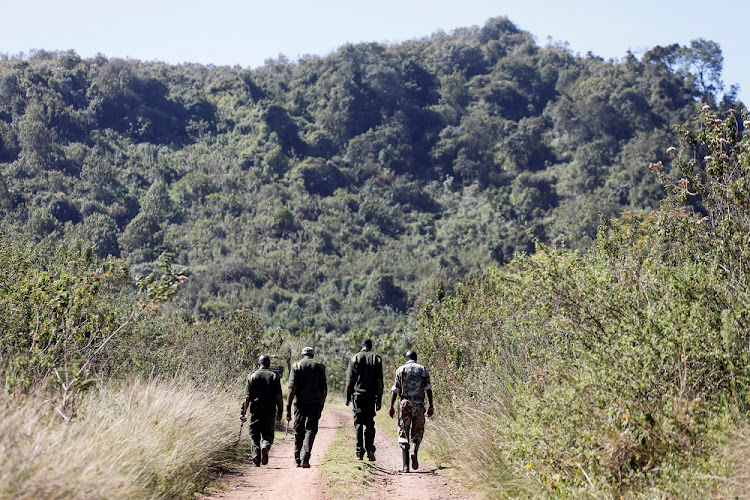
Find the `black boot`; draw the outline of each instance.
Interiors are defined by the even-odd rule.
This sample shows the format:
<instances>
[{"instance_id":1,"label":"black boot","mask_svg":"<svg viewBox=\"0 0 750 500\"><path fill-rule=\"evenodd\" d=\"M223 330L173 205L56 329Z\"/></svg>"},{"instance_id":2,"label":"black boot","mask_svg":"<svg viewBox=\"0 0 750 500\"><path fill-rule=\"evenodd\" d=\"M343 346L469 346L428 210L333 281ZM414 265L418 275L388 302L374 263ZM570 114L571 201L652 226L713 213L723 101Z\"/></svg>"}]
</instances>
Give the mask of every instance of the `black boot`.
<instances>
[{"instance_id":1,"label":"black boot","mask_svg":"<svg viewBox=\"0 0 750 500\"><path fill-rule=\"evenodd\" d=\"M419 465L418 462L418 451L420 443L419 442L415 442L413 448L413 452L411 455L411 466L413 470L417 470Z\"/></svg>"},{"instance_id":2,"label":"black boot","mask_svg":"<svg viewBox=\"0 0 750 500\"><path fill-rule=\"evenodd\" d=\"M409 471L409 452L408 448L402 448L402 472L408 473Z\"/></svg>"}]
</instances>

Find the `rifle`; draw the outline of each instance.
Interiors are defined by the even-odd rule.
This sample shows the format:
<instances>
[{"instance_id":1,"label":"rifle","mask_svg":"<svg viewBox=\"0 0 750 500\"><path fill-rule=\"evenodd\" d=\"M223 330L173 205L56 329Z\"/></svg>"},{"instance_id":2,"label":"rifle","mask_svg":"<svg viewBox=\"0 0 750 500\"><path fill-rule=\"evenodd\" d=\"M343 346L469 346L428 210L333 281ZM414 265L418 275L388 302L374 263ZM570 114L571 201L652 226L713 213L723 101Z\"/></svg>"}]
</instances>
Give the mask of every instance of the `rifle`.
<instances>
[{"instance_id":1,"label":"rifle","mask_svg":"<svg viewBox=\"0 0 750 500\"><path fill-rule=\"evenodd\" d=\"M241 439L242 431L242 429L244 425L245 420L243 419L241 419L241 423L237 440L235 444L235 448L236 447L238 446Z\"/></svg>"}]
</instances>

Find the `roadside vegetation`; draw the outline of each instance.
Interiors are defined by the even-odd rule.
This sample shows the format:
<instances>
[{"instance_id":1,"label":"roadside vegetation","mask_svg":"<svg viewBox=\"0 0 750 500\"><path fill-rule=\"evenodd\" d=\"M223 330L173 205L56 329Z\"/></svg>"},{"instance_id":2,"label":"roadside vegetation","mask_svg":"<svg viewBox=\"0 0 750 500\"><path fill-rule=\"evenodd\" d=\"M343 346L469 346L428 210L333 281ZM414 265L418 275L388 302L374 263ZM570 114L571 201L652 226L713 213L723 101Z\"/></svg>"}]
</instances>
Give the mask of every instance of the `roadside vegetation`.
<instances>
[{"instance_id":1,"label":"roadside vegetation","mask_svg":"<svg viewBox=\"0 0 750 500\"><path fill-rule=\"evenodd\" d=\"M249 453L246 440L239 448L235 447L238 425L237 397L223 388L196 388L192 382L178 379L142 381L137 378L100 385L79 399L76 418L66 424L49 411L48 401L34 393L24 398L2 396L0 415L0 451L4 459L0 469L0 498L26 499L49 498L191 498L205 486L219 469L239 460L242 455Z\"/></svg>"},{"instance_id":2,"label":"roadside vegetation","mask_svg":"<svg viewBox=\"0 0 750 500\"><path fill-rule=\"evenodd\" d=\"M750 138L741 131L750 124L746 115L732 112L717 117L706 105L697 120L682 129L681 148L669 148L681 175L674 179L661 175L669 194L659 211L641 215L628 214L613 220L603 220L595 246L584 252L541 245L533 256L519 256L507 266L490 268L457 286L454 293L422 309L417 343L431 369L441 404L449 404L440 451L492 498L563 496L606 498L635 497L734 497L747 490L746 454L750 380L748 327L750 299L746 264L750 245ZM462 450L462 460L450 460L456 449Z\"/></svg>"}]
</instances>

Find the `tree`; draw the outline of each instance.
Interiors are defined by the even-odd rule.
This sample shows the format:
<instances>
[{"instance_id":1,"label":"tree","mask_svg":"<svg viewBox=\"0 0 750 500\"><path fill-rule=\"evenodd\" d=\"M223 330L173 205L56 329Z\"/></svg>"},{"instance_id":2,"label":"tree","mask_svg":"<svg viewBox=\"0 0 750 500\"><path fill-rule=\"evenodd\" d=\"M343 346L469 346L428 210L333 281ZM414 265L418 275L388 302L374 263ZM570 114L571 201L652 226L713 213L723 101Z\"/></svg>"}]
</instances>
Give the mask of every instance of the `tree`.
<instances>
[{"instance_id":1,"label":"tree","mask_svg":"<svg viewBox=\"0 0 750 500\"><path fill-rule=\"evenodd\" d=\"M128 256L131 261L136 262L144 262L153 260L162 252L163 234L161 227L157 218L152 215L139 213L125 228L119 239L119 244L122 249Z\"/></svg>"},{"instance_id":2,"label":"tree","mask_svg":"<svg viewBox=\"0 0 750 500\"><path fill-rule=\"evenodd\" d=\"M369 282L365 294L366 299L374 308L389 308L396 311L405 311L408 306L407 301L408 296L404 290L396 284L392 275L386 274L379 274L372 277Z\"/></svg>"},{"instance_id":3,"label":"tree","mask_svg":"<svg viewBox=\"0 0 750 500\"><path fill-rule=\"evenodd\" d=\"M120 253L120 249L118 241L119 230L117 224L113 218L106 214L98 213L94 213L89 216L79 225L77 233L86 244L94 248L96 254L101 258L109 256L119 257Z\"/></svg>"},{"instance_id":4,"label":"tree","mask_svg":"<svg viewBox=\"0 0 750 500\"><path fill-rule=\"evenodd\" d=\"M174 215L174 207L167 191L167 187L165 181L158 180L150 186L143 199L141 206L140 212L152 216L161 221L167 221Z\"/></svg>"},{"instance_id":5,"label":"tree","mask_svg":"<svg viewBox=\"0 0 750 500\"><path fill-rule=\"evenodd\" d=\"M683 67L687 72L694 72L697 78L698 88L701 97L705 99L717 92L723 90L723 84L721 80L721 75L723 67L723 57L721 49L718 43L701 38L690 41L690 46L683 49L681 58Z\"/></svg>"}]
</instances>

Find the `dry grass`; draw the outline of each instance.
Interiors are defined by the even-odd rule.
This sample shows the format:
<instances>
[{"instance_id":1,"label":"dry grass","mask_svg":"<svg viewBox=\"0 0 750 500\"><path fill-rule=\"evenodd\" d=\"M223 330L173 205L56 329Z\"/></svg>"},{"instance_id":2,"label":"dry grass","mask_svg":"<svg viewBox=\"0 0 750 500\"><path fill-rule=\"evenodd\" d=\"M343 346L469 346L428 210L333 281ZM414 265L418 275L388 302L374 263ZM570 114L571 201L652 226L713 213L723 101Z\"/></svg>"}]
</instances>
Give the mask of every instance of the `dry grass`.
<instances>
[{"instance_id":1,"label":"dry grass","mask_svg":"<svg viewBox=\"0 0 750 500\"><path fill-rule=\"evenodd\" d=\"M720 478L716 482L717 497L732 498L741 498L750 492L750 428L745 424L735 431L730 433L728 438L724 439L724 461L727 465L727 474L728 478Z\"/></svg>"},{"instance_id":2,"label":"dry grass","mask_svg":"<svg viewBox=\"0 0 750 500\"><path fill-rule=\"evenodd\" d=\"M51 413L49 403L30 397L24 399L0 397L0 450L0 498L28 499L83 498L177 498L191 496L204 485L213 469L235 456L234 443L237 437L239 399L220 390L198 390L176 381L130 381L119 385L109 384L96 389L81 403L79 417L68 423L62 422Z\"/></svg>"},{"instance_id":3,"label":"dry grass","mask_svg":"<svg viewBox=\"0 0 750 500\"><path fill-rule=\"evenodd\" d=\"M437 458L438 462L454 469L456 474L464 479L475 492L482 492L488 498L509 498L538 497L539 492L524 480L524 475L510 469L503 454L503 444L495 442L498 434L492 430L494 425L502 425L498 416L486 413L480 410L467 409L450 418L441 419L438 425L433 425L430 430L435 433L434 439L426 441L427 449Z\"/></svg>"}]
</instances>

